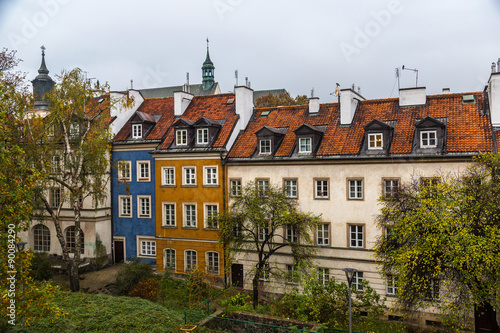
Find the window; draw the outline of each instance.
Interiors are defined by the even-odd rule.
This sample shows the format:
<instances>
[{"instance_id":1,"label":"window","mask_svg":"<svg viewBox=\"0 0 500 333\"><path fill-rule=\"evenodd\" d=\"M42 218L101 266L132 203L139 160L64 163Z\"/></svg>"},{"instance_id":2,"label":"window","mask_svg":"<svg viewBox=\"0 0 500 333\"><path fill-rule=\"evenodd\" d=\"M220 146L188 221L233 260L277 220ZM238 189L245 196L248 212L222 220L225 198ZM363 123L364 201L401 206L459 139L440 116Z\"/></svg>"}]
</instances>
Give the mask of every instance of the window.
<instances>
[{"instance_id":1,"label":"window","mask_svg":"<svg viewBox=\"0 0 500 333\"><path fill-rule=\"evenodd\" d=\"M430 301L435 301L439 300L440 296L439 291L440 287L440 283L439 279L432 279L427 287L425 291L425 299L429 300Z\"/></svg>"},{"instance_id":2,"label":"window","mask_svg":"<svg viewBox=\"0 0 500 333\"><path fill-rule=\"evenodd\" d=\"M138 196L138 206L139 218L150 218L151 216L150 197L151 196Z\"/></svg>"},{"instance_id":3,"label":"window","mask_svg":"<svg viewBox=\"0 0 500 333\"><path fill-rule=\"evenodd\" d=\"M162 167L162 185L170 186L174 186L175 184L175 168L173 167Z\"/></svg>"},{"instance_id":4,"label":"window","mask_svg":"<svg viewBox=\"0 0 500 333\"><path fill-rule=\"evenodd\" d=\"M271 154L271 140L269 139L265 140L259 140L259 153L262 154Z\"/></svg>"},{"instance_id":5,"label":"window","mask_svg":"<svg viewBox=\"0 0 500 333\"><path fill-rule=\"evenodd\" d=\"M61 189L59 188L54 188L52 189L51 190L51 195L50 199L51 207L53 208L57 208L60 206L61 202Z\"/></svg>"},{"instance_id":6,"label":"window","mask_svg":"<svg viewBox=\"0 0 500 333\"><path fill-rule=\"evenodd\" d=\"M284 184L286 196L288 198L297 198L298 194L298 191L297 180L285 179Z\"/></svg>"},{"instance_id":7,"label":"window","mask_svg":"<svg viewBox=\"0 0 500 333\"><path fill-rule=\"evenodd\" d=\"M212 166L208 167L204 167L204 176L205 176L204 180L204 184L207 185L218 185L218 170L216 166Z\"/></svg>"},{"instance_id":8,"label":"window","mask_svg":"<svg viewBox=\"0 0 500 333\"><path fill-rule=\"evenodd\" d=\"M397 179L384 179L384 196L387 197L393 197L399 190L399 180Z\"/></svg>"},{"instance_id":9,"label":"window","mask_svg":"<svg viewBox=\"0 0 500 333\"><path fill-rule=\"evenodd\" d=\"M268 194L269 190L269 180L265 179L258 179L257 182L257 188L260 194L260 195L265 196Z\"/></svg>"},{"instance_id":10,"label":"window","mask_svg":"<svg viewBox=\"0 0 500 333\"><path fill-rule=\"evenodd\" d=\"M352 280L352 288L353 288L359 291L363 291L363 287L362 283L363 279L363 272L362 272L356 271L358 272L354 272Z\"/></svg>"},{"instance_id":11,"label":"window","mask_svg":"<svg viewBox=\"0 0 500 333\"><path fill-rule=\"evenodd\" d=\"M148 256L156 256L156 243L155 241L145 240L141 240L141 255Z\"/></svg>"},{"instance_id":12,"label":"window","mask_svg":"<svg viewBox=\"0 0 500 333\"><path fill-rule=\"evenodd\" d=\"M328 199L329 197L328 180L315 180L315 199Z\"/></svg>"},{"instance_id":13,"label":"window","mask_svg":"<svg viewBox=\"0 0 500 333\"><path fill-rule=\"evenodd\" d=\"M259 280L262 281L269 281L270 273L270 271L269 264L265 264L259 276Z\"/></svg>"},{"instance_id":14,"label":"window","mask_svg":"<svg viewBox=\"0 0 500 333\"><path fill-rule=\"evenodd\" d=\"M142 138L142 124L133 124L132 127L132 138L137 139Z\"/></svg>"},{"instance_id":15,"label":"window","mask_svg":"<svg viewBox=\"0 0 500 333\"><path fill-rule=\"evenodd\" d=\"M52 173L56 173L60 171L60 157L56 155L53 155L51 159L51 169Z\"/></svg>"},{"instance_id":16,"label":"window","mask_svg":"<svg viewBox=\"0 0 500 333\"><path fill-rule=\"evenodd\" d=\"M122 217L132 217L131 204L131 197L129 196L119 196L119 216Z\"/></svg>"},{"instance_id":17,"label":"window","mask_svg":"<svg viewBox=\"0 0 500 333\"><path fill-rule=\"evenodd\" d=\"M353 248L363 248L364 244L364 240L363 227L362 225L350 225L349 228L350 247Z\"/></svg>"},{"instance_id":18,"label":"window","mask_svg":"<svg viewBox=\"0 0 500 333\"><path fill-rule=\"evenodd\" d=\"M362 200L363 198L363 181L361 180L348 180L348 198L351 200Z\"/></svg>"},{"instance_id":19,"label":"window","mask_svg":"<svg viewBox=\"0 0 500 333\"><path fill-rule=\"evenodd\" d=\"M205 217L206 227L208 228L217 229L218 227L218 206L214 204L208 204L206 205L205 206Z\"/></svg>"},{"instance_id":20,"label":"window","mask_svg":"<svg viewBox=\"0 0 500 333\"><path fill-rule=\"evenodd\" d=\"M258 240L263 242L264 241L269 237L269 228L268 226L262 227L258 226L257 228L258 236Z\"/></svg>"},{"instance_id":21,"label":"window","mask_svg":"<svg viewBox=\"0 0 500 333\"><path fill-rule=\"evenodd\" d=\"M142 181L150 181L150 162L148 161L138 161L137 164L137 181L141 182Z\"/></svg>"},{"instance_id":22,"label":"window","mask_svg":"<svg viewBox=\"0 0 500 333\"><path fill-rule=\"evenodd\" d=\"M230 195L234 197L242 195L241 194L241 180L239 179L231 179L230 182Z\"/></svg>"},{"instance_id":23,"label":"window","mask_svg":"<svg viewBox=\"0 0 500 333\"><path fill-rule=\"evenodd\" d=\"M320 224L317 228L317 245L322 246L326 246L330 244L330 238L329 233L330 235L329 228L329 224L325 223L324 224Z\"/></svg>"},{"instance_id":24,"label":"window","mask_svg":"<svg viewBox=\"0 0 500 333\"><path fill-rule=\"evenodd\" d=\"M299 138L299 153L311 153L312 151L312 138Z\"/></svg>"},{"instance_id":25,"label":"window","mask_svg":"<svg viewBox=\"0 0 500 333\"><path fill-rule=\"evenodd\" d=\"M170 249L164 249L164 269L166 270L170 270L175 271L176 269L176 252L174 249L168 248Z\"/></svg>"},{"instance_id":26,"label":"window","mask_svg":"<svg viewBox=\"0 0 500 333\"><path fill-rule=\"evenodd\" d=\"M163 221L163 226L174 226L176 225L175 216L175 204L173 203L164 203L163 206L163 212L164 216Z\"/></svg>"},{"instance_id":27,"label":"window","mask_svg":"<svg viewBox=\"0 0 500 333\"><path fill-rule=\"evenodd\" d=\"M70 137L74 138L80 135L80 125L77 123L75 122L70 124Z\"/></svg>"},{"instance_id":28,"label":"window","mask_svg":"<svg viewBox=\"0 0 500 333\"><path fill-rule=\"evenodd\" d=\"M329 283L330 271L330 269L326 268L318 268L318 276L319 282L323 285L325 285Z\"/></svg>"},{"instance_id":29,"label":"window","mask_svg":"<svg viewBox=\"0 0 500 333\"><path fill-rule=\"evenodd\" d=\"M75 226L71 226L67 228L66 229L65 233L66 239L66 244L70 252L71 253L75 253L76 245L76 231ZM81 246L80 251L82 255L84 252L84 234L82 230L80 228L80 240Z\"/></svg>"},{"instance_id":30,"label":"window","mask_svg":"<svg viewBox=\"0 0 500 333\"><path fill-rule=\"evenodd\" d=\"M185 145L187 145L187 130L177 130L176 133L176 145L180 146Z\"/></svg>"},{"instance_id":31,"label":"window","mask_svg":"<svg viewBox=\"0 0 500 333\"><path fill-rule=\"evenodd\" d=\"M219 253L215 252L207 252L206 255L207 273L215 274L219 274Z\"/></svg>"},{"instance_id":32,"label":"window","mask_svg":"<svg viewBox=\"0 0 500 333\"><path fill-rule=\"evenodd\" d=\"M420 185L424 187L429 186L435 186L439 184L440 180L438 177L432 177L428 178L422 177L420 180Z\"/></svg>"},{"instance_id":33,"label":"window","mask_svg":"<svg viewBox=\"0 0 500 333\"><path fill-rule=\"evenodd\" d=\"M208 129L204 128L197 130L197 144L208 144L209 142L209 133Z\"/></svg>"},{"instance_id":34,"label":"window","mask_svg":"<svg viewBox=\"0 0 500 333\"><path fill-rule=\"evenodd\" d=\"M186 250L185 253L185 272L188 272L196 269L197 265L197 252L192 250Z\"/></svg>"},{"instance_id":35,"label":"window","mask_svg":"<svg viewBox=\"0 0 500 333\"><path fill-rule=\"evenodd\" d=\"M184 220L184 226L187 227L196 227L196 205L192 204L185 204L184 207L184 213L185 211Z\"/></svg>"},{"instance_id":36,"label":"window","mask_svg":"<svg viewBox=\"0 0 500 333\"><path fill-rule=\"evenodd\" d=\"M293 243L297 243L298 241L298 235L296 227L291 225L287 225L286 228L286 238L288 242Z\"/></svg>"},{"instance_id":37,"label":"window","mask_svg":"<svg viewBox=\"0 0 500 333\"><path fill-rule=\"evenodd\" d=\"M296 265L286 265L287 267L287 275L286 280L287 278L287 283L296 284L299 282L299 276Z\"/></svg>"},{"instance_id":38,"label":"window","mask_svg":"<svg viewBox=\"0 0 500 333\"><path fill-rule=\"evenodd\" d=\"M118 163L118 176L119 180L126 181L130 181L131 179L131 162L129 161L121 161L119 162Z\"/></svg>"},{"instance_id":39,"label":"window","mask_svg":"<svg viewBox=\"0 0 500 333\"><path fill-rule=\"evenodd\" d=\"M383 134L381 133L376 133L372 134L368 134L368 149L383 149Z\"/></svg>"},{"instance_id":40,"label":"window","mask_svg":"<svg viewBox=\"0 0 500 333\"><path fill-rule=\"evenodd\" d=\"M183 168L184 176L184 184L182 185L196 185L196 168L194 167L185 167Z\"/></svg>"},{"instance_id":41,"label":"window","mask_svg":"<svg viewBox=\"0 0 500 333\"><path fill-rule=\"evenodd\" d=\"M34 227L33 226L34 244L34 251L38 251L49 252L50 250L50 231L48 227L44 225L40 224L39 224Z\"/></svg>"},{"instance_id":42,"label":"window","mask_svg":"<svg viewBox=\"0 0 500 333\"><path fill-rule=\"evenodd\" d=\"M421 131L420 134L420 147L423 148L433 148L437 147L437 137L435 129L434 131Z\"/></svg>"},{"instance_id":43,"label":"window","mask_svg":"<svg viewBox=\"0 0 500 333\"><path fill-rule=\"evenodd\" d=\"M387 295L389 295L393 296L397 294L397 281L396 276L391 274L387 274L386 277L386 291Z\"/></svg>"}]
</instances>

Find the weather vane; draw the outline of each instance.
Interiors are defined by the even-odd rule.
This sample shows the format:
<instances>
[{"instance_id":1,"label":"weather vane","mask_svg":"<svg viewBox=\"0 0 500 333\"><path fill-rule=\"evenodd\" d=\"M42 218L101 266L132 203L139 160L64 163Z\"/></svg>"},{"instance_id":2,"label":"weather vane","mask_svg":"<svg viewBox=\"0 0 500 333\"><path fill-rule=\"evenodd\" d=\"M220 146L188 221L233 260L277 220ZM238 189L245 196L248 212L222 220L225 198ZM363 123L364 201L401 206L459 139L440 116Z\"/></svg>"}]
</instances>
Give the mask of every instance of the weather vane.
<instances>
[{"instance_id":1,"label":"weather vane","mask_svg":"<svg viewBox=\"0 0 500 333\"><path fill-rule=\"evenodd\" d=\"M42 45L41 47L42 51L42 56L46 55L45 54L45 48L46 50L45 46Z\"/></svg>"}]
</instances>

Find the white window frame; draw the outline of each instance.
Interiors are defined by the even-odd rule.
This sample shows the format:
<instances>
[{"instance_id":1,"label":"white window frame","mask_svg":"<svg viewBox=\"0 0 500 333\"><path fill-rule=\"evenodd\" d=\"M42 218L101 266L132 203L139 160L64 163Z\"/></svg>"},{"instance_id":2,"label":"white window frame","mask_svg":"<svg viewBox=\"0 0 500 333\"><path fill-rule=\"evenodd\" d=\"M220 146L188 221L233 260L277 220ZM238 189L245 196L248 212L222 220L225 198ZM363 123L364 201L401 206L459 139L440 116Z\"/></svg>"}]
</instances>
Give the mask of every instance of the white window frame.
<instances>
[{"instance_id":1,"label":"white window frame","mask_svg":"<svg viewBox=\"0 0 500 333\"><path fill-rule=\"evenodd\" d=\"M396 296L397 294L398 287L397 284L397 278L395 275L391 274L387 274L386 277L386 294L392 296Z\"/></svg>"},{"instance_id":2,"label":"white window frame","mask_svg":"<svg viewBox=\"0 0 500 333\"><path fill-rule=\"evenodd\" d=\"M186 186L196 186L196 167L194 166L187 166L182 168L183 172L183 185ZM189 173L189 178L188 176Z\"/></svg>"},{"instance_id":3,"label":"white window frame","mask_svg":"<svg viewBox=\"0 0 500 333\"><path fill-rule=\"evenodd\" d=\"M184 270L185 272L189 272L195 270L197 267L197 251L190 249L184 251L184 259L185 257L184 264Z\"/></svg>"},{"instance_id":4,"label":"white window frame","mask_svg":"<svg viewBox=\"0 0 500 333\"><path fill-rule=\"evenodd\" d=\"M368 149L371 150L382 150L383 148L383 133L371 133L369 134L368 135Z\"/></svg>"},{"instance_id":5,"label":"white window frame","mask_svg":"<svg viewBox=\"0 0 500 333\"><path fill-rule=\"evenodd\" d=\"M330 194L329 187L329 180L327 179L315 179L314 182L314 198L317 199L329 199L329 192ZM325 188L326 190L326 195L325 192Z\"/></svg>"},{"instance_id":6,"label":"white window frame","mask_svg":"<svg viewBox=\"0 0 500 333\"><path fill-rule=\"evenodd\" d=\"M362 200L364 199L363 190L363 180L361 179L348 179L348 199L351 200Z\"/></svg>"},{"instance_id":7,"label":"white window frame","mask_svg":"<svg viewBox=\"0 0 500 333\"><path fill-rule=\"evenodd\" d=\"M67 227L64 231L64 235L67 247L70 252L71 253L75 253L76 249L76 229L75 225ZM85 243L85 236L83 231L80 227L80 232L81 244L80 253L84 255Z\"/></svg>"},{"instance_id":8,"label":"white window frame","mask_svg":"<svg viewBox=\"0 0 500 333\"><path fill-rule=\"evenodd\" d=\"M151 180L151 174L150 161L146 160L141 160L136 162L136 166L137 180L139 182L150 182ZM147 168L143 169L143 167L145 164ZM142 174L144 170L146 174Z\"/></svg>"},{"instance_id":9,"label":"white window frame","mask_svg":"<svg viewBox=\"0 0 500 333\"><path fill-rule=\"evenodd\" d=\"M364 225L360 225L353 224L349 225L349 247L352 248L364 248L364 235L365 231L364 229Z\"/></svg>"},{"instance_id":10,"label":"white window frame","mask_svg":"<svg viewBox=\"0 0 500 333\"><path fill-rule=\"evenodd\" d=\"M272 151L272 140L270 139L263 139L259 140L259 154L266 155L270 155Z\"/></svg>"},{"instance_id":11,"label":"white window frame","mask_svg":"<svg viewBox=\"0 0 500 333\"><path fill-rule=\"evenodd\" d=\"M363 285L361 285L361 284L363 280L363 272L359 271L355 272L354 273L352 279L352 288L354 288L359 291L363 291Z\"/></svg>"},{"instance_id":12,"label":"white window frame","mask_svg":"<svg viewBox=\"0 0 500 333\"><path fill-rule=\"evenodd\" d=\"M58 155L53 155L51 159L51 172L53 173L57 173L61 171L60 164L60 156Z\"/></svg>"},{"instance_id":13,"label":"white window frame","mask_svg":"<svg viewBox=\"0 0 500 333\"><path fill-rule=\"evenodd\" d=\"M391 197L395 195L400 188L400 181L399 179L391 178L385 178L387 179L383 179L383 195L386 197Z\"/></svg>"},{"instance_id":14,"label":"white window frame","mask_svg":"<svg viewBox=\"0 0 500 333\"><path fill-rule=\"evenodd\" d=\"M289 284L298 284L298 282L300 279L297 275L297 270L298 272L297 265L291 265L287 264L286 267L286 273L287 271L286 279L286 283Z\"/></svg>"},{"instance_id":15,"label":"white window frame","mask_svg":"<svg viewBox=\"0 0 500 333\"><path fill-rule=\"evenodd\" d=\"M132 177L131 176L132 172L131 165L131 161L118 161L118 180L123 181L131 181Z\"/></svg>"},{"instance_id":16,"label":"white window frame","mask_svg":"<svg viewBox=\"0 0 500 333\"><path fill-rule=\"evenodd\" d=\"M240 184L242 183L241 179L230 179L229 184L230 182L230 196L234 197L241 196L242 185Z\"/></svg>"},{"instance_id":17,"label":"white window frame","mask_svg":"<svg viewBox=\"0 0 500 333\"><path fill-rule=\"evenodd\" d=\"M311 153L312 151L312 138L310 137L306 137L304 138L299 138L299 153L305 154L307 153Z\"/></svg>"},{"instance_id":18,"label":"white window frame","mask_svg":"<svg viewBox=\"0 0 500 333\"><path fill-rule=\"evenodd\" d=\"M262 242L266 240L267 236L269 236L269 226L263 227L258 226L257 229L258 237L258 241L260 241Z\"/></svg>"},{"instance_id":19,"label":"white window frame","mask_svg":"<svg viewBox=\"0 0 500 333\"><path fill-rule=\"evenodd\" d=\"M132 124L132 138L135 139L141 139L143 135L143 131L142 124Z\"/></svg>"},{"instance_id":20,"label":"white window frame","mask_svg":"<svg viewBox=\"0 0 500 333\"><path fill-rule=\"evenodd\" d=\"M177 226L176 225L176 203L174 202L163 202L162 205L162 226L173 227ZM173 208L172 212L167 213L166 209L168 205L173 207ZM167 217L169 217L169 223L167 223ZM170 218L174 217L173 218L173 219Z\"/></svg>"},{"instance_id":21,"label":"white window frame","mask_svg":"<svg viewBox=\"0 0 500 333\"><path fill-rule=\"evenodd\" d=\"M33 250L36 251L46 252L50 252L51 242L51 234L50 230L46 225L42 224L37 224L32 228L33 238Z\"/></svg>"},{"instance_id":22,"label":"white window frame","mask_svg":"<svg viewBox=\"0 0 500 333\"><path fill-rule=\"evenodd\" d=\"M137 212L138 218L151 218L152 207L151 204L151 196L137 196ZM147 205L144 204L147 203Z\"/></svg>"},{"instance_id":23,"label":"white window frame","mask_svg":"<svg viewBox=\"0 0 500 333\"><path fill-rule=\"evenodd\" d=\"M164 268L166 270L176 271L176 250L172 248L166 248L163 250ZM170 265L167 264L170 263ZM168 255L167 253L168 251Z\"/></svg>"},{"instance_id":24,"label":"white window frame","mask_svg":"<svg viewBox=\"0 0 500 333\"><path fill-rule=\"evenodd\" d=\"M295 199L298 198L298 180L296 179L284 179L284 185L285 193L287 198Z\"/></svg>"},{"instance_id":25,"label":"white window frame","mask_svg":"<svg viewBox=\"0 0 500 333\"><path fill-rule=\"evenodd\" d=\"M435 130L423 130L421 131L420 132L420 148L436 148L437 146L438 139L437 138L437 131ZM435 143L431 144L432 140ZM431 137L431 133L432 135L434 137Z\"/></svg>"},{"instance_id":26,"label":"white window frame","mask_svg":"<svg viewBox=\"0 0 500 333\"><path fill-rule=\"evenodd\" d=\"M175 178L175 167L163 167L161 168L162 172L162 185L165 186L174 186L176 185ZM171 175L167 175L167 172L171 173Z\"/></svg>"},{"instance_id":27,"label":"white window frame","mask_svg":"<svg viewBox=\"0 0 500 333\"><path fill-rule=\"evenodd\" d=\"M80 124L76 122L72 122L70 125L70 128L69 133L71 138L74 138L80 135L81 130L80 128Z\"/></svg>"},{"instance_id":28,"label":"white window frame","mask_svg":"<svg viewBox=\"0 0 500 333\"><path fill-rule=\"evenodd\" d=\"M263 270L259 276L259 280L262 281L270 281L270 268L268 263L267 262L264 266Z\"/></svg>"},{"instance_id":29,"label":"white window frame","mask_svg":"<svg viewBox=\"0 0 500 333\"><path fill-rule=\"evenodd\" d=\"M218 252L213 251L209 251L205 253L206 257L206 272L209 274L213 274L218 275L219 273L220 261L220 257Z\"/></svg>"},{"instance_id":30,"label":"white window frame","mask_svg":"<svg viewBox=\"0 0 500 333\"><path fill-rule=\"evenodd\" d=\"M330 223L322 223L317 227L316 234L316 242L318 246L330 246Z\"/></svg>"},{"instance_id":31,"label":"white window frame","mask_svg":"<svg viewBox=\"0 0 500 333\"><path fill-rule=\"evenodd\" d=\"M175 131L176 141L176 145L179 146L186 146L188 141L188 134L186 129L180 129Z\"/></svg>"},{"instance_id":32,"label":"white window frame","mask_svg":"<svg viewBox=\"0 0 500 333\"><path fill-rule=\"evenodd\" d=\"M262 196L267 196L267 194L269 191L269 179L257 179L256 184L257 182L257 189Z\"/></svg>"},{"instance_id":33,"label":"white window frame","mask_svg":"<svg viewBox=\"0 0 500 333\"><path fill-rule=\"evenodd\" d=\"M183 226L189 228L197 228L197 204L195 203L183 203ZM192 215L190 220L188 220L188 205L191 210L191 206L194 206L194 222L192 217ZM193 212L189 212L190 214Z\"/></svg>"},{"instance_id":34,"label":"white window frame","mask_svg":"<svg viewBox=\"0 0 500 333\"><path fill-rule=\"evenodd\" d=\"M60 205L62 201L62 189L59 187L54 187L50 189L50 206L53 208L58 208Z\"/></svg>"},{"instance_id":35,"label":"white window frame","mask_svg":"<svg viewBox=\"0 0 500 333\"><path fill-rule=\"evenodd\" d=\"M216 208L215 212L217 216L219 213L219 204L217 203L205 203L204 206L204 214L205 228L213 229L217 229L219 228L219 224L218 220L211 223L215 223L215 226L209 226L209 216L211 212L211 208L210 210L209 207L214 207Z\"/></svg>"},{"instance_id":36,"label":"white window frame","mask_svg":"<svg viewBox=\"0 0 500 333\"><path fill-rule=\"evenodd\" d=\"M156 257L156 240L152 239L143 238L139 238L137 244L138 242L139 250L138 248L141 257Z\"/></svg>"},{"instance_id":37,"label":"white window frame","mask_svg":"<svg viewBox=\"0 0 500 333\"><path fill-rule=\"evenodd\" d=\"M200 128L198 129L197 130L197 144L203 145L209 143L209 132L208 128Z\"/></svg>"},{"instance_id":38,"label":"white window frame","mask_svg":"<svg viewBox=\"0 0 500 333\"><path fill-rule=\"evenodd\" d=\"M286 225L285 228L285 237L288 242L297 243L298 243L299 239L297 229L293 227L295 226L290 225Z\"/></svg>"},{"instance_id":39,"label":"white window frame","mask_svg":"<svg viewBox=\"0 0 500 333\"><path fill-rule=\"evenodd\" d=\"M219 182L218 181L218 166L203 166L204 181L204 185L209 186L218 186Z\"/></svg>"},{"instance_id":40,"label":"white window frame","mask_svg":"<svg viewBox=\"0 0 500 333\"><path fill-rule=\"evenodd\" d=\"M328 284L330 280L330 270L329 268L319 267L318 270L318 274L319 282L324 286Z\"/></svg>"},{"instance_id":41,"label":"white window frame","mask_svg":"<svg viewBox=\"0 0 500 333\"><path fill-rule=\"evenodd\" d=\"M133 217L132 200L132 196L128 195L120 195L118 196L119 206L119 217L124 218L131 218ZM123 205L125 201L128 201L129 214L124 214L124 207Z\"/></svg>"}]
</instances>

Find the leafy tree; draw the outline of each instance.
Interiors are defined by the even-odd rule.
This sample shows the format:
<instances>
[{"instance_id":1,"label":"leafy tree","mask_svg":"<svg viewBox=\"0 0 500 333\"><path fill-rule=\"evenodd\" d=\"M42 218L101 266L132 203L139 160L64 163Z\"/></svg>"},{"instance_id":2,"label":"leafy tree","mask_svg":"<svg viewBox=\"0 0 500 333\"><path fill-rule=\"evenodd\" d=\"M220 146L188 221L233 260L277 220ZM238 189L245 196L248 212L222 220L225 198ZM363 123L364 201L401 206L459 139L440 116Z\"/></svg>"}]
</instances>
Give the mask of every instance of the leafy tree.
<instances>
[{"instance_id":1,"label":"leafy tree","mask_svg":"<svg viewBox=\"0 0 500 333\"><path fill-rule=\"evenodd\" d=\"M383 274L394 274L398 291L397 305L403 310L423 309L436 305L441 311L445 322L457 328L470 325L467 321L473 308L500 310L500 299L498 295L500 284L500 185L500 157L496 154L485 154L476 158L474 164L464 173L458 176L447 178L433 184L420 184L415 181L402 187L394 196L380 198L383 206L379 221L380 226L387 229L385 236L380 238L376 246L376 254L381 261ZM429 302L439 298L440 302Z\"/></svg>"},{"instance_id":2,"label":"leafy tree","mask_svg":"<svg viewBox=\"0 0 500 333\"><path fill-rule=\"evenodd\" d=\"M287 106L294 105L303 105L308 103L308 99L306 95L297 95L294 99L287 93L283 93L276 95L269 93L269 94L261 97L257 99L254 106L259 108L264 107Z\"/></svg>"},{"instance_id":3,"label":"leafy tree","mask_svg":"<svg viewBox=\"0 0 500 333\"><path fill-rule=\"evenodd\" d=\"M20 322L21 317L26 325L50 313L58 315L62 314L58 308L50 304L50 299L56 289L49 284L36 285L29 275L32 255L29 251L15 253L15 243L19 241L18 232L27 230L32 211L32 198L36 182L41 178L25 160L26 152L20 144L26 134L22 125L22 116L30 106L32 101L31 96L25 84L23 75L13 70L20 60L15 58L15 52L4 49L0 52L0 232L0 279L5 282L0 284L0 297L2 305L0 309L0 331Z\"/></svg>"},{"instance_id":4,"label":"leafy tree","mask_svg":"<svg viewBox=\"0 0 500 333\"><path fill-rule=\"evenodd\" d=\"M59 82L43 97L49 104L48 113L43 117L34 114L26 120L29 135L26 145L30 160L42 177L36 192L36 198L40 205L37 212L40 219L48 218L54 224L58 240L61 246L63 259L67 265L71 291L79 291L79 281L78 268L81 261L81 215L83 204L86 200L92 201L95 208L105 202L107 195L107 188L109 180L109 153L111 134L109 126L110 99L106 98L108 91L107 85L93 85L85 79L80 68L59 75ZM73 250L69 248L63 233L62 220L69 217L74 220L75 234L75 245ZM74 251L74 257L69 256L70 250Z\"/></svg>"},{"instance_id":5,"label":"leafy tree","mask_svg":"<svg viewBox=\"0 0 500 333\"><path fill-rule=\"evenodd\" d=\"M220 240L225 246L227 258L231 258L233 254L241 252L255 252L257 259L253 272L252 286L253 290L253 304L256 308L259 299L258 295L259 279L262 275L272 275L279 278L285 276L284 272L277 267L270 267L270 261L279 249L289 248L296 263L309 260L314 253L312 234L321 219L317 216L299 211L296 200L287 198L286 193L282 188L271 186L267 189L258 188L255 183L250 182L241 190L241 195L233 198L229 212L221 214Z\"/></svg>"}]
</instances>

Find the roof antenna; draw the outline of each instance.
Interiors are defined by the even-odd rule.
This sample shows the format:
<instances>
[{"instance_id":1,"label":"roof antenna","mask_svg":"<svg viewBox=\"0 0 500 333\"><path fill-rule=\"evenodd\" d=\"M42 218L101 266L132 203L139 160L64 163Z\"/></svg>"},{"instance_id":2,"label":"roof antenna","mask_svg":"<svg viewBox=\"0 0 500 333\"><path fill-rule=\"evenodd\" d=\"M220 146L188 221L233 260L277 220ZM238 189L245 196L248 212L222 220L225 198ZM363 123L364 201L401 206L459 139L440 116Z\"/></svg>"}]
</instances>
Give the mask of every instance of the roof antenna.
<instances>
[{"instance_id":1,"label":"roof antenna","mask_svg":"<svg viewBox=\"0 0 500 333\"><path fill-rule=\"evenodd\" d=\"M247 88L249 84L248 77L245 77L245 85Z\"/></svg>"},{"instance_id":2,"label":"roof antenna","mask_svg":"<svg viewBox=\"0 0 500 333\"><path fill-rule=\"evenodd\" d=\"M186 92L189 93L190 93L189 78L189 72L187 72L186 75Z\"/></svg>"},{"instance_id":3,"label":"roof antenna","mask_svg":"<svg viewBox=\"0 0 500 333\"><path fill-rule=\"evenodd\" d=\"M334 92L332 93L330 93L330 95L334 95L334 96L338 97L338 102L340 102L340 84L338 83L336 83L336 87Z\"/></svg>"},{"instance_id":4,"label":"roof antenna","mask_svg":"<svg viewBox=\"0 0 500 333\"><path fill-rule=\"evenodd\" d=\"M311 98L314 98L314 86L311 90Z\"/></svg>"},{"instance_id":5,"label":"roof antenna","mask_svg":"<svg viewBox=\"0 0 500 333\"><path fill-rule=\"evenodd\" d=\"M496 66L495 62L492 62L491 67L491 72L494 73L496 72Z\"/></svg>"},{"instance_id":6,"label":"roof antenna","mask_svg":"<svg viewBox=\"0 0 500 333\"><path fill-rule=\"evenodd\" d=\"M400 75L399 68L396 68L395 70L395 74L398 84L398 90L400 90Z\"/></svg>"},{"instance_id":7,"label":"roof antenna","mask_svg":"<svg viewBox=\"0 0 500 333\"><path fill-rule=\"evenodd\" d=\"M130 88L132 91L133 87L133 79L130 80L131 84L131 88Z\"/></svg>"},{"instance_id":8,"label":"roof antenna","mask_svg":"<svg viewBox=\"0 0 500 333\"><path fill-rule=\"evenodd\" d=\"M415 72L416 74L416 87L418 87L418 71L417 69L405 68L404 64L402 67L402 70L410 70Z\"/></svg>"},{"instance_id":9,"label":"roof antenna","mask_svg":"<svg viewBox=\"0 0 500 333\"><path fill-rule=\"evenodd\" d=\"M235 83L236 81L235 86L238 86L238 70L235 70Z\"/></svg>"}]
</instances>

